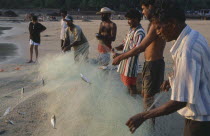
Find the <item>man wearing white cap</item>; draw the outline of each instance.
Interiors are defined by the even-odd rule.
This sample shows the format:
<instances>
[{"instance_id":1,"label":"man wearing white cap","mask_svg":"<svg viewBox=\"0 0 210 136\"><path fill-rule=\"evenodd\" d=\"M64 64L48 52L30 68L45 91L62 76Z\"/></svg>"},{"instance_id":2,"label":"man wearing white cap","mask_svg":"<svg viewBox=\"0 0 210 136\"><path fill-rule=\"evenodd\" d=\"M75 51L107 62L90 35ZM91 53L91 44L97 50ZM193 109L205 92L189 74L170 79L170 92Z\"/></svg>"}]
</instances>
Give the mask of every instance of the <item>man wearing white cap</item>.
<instances>
[{"instance_id":1,"label":"man wearing white cap","mask_svg":"<svg viewBox=\"0 0 210 136\"><path fill-rule=\"evenodd\" d=\"M112 47L112 42L115 41L116 37L117 27L115 23L110 20L111 14L115 12L114 11L106 7L105 7L101 9L100 12L95 13L101 15L101 19L102 21L100 25L99 31L100 32L96 34L96 38L99 40L98 49L99 54L98 61L99 61L98 63L105 66L109 64L110 58L110 54Z\"/></svg>"},{"instance_id":2,"label":"man wearing white cap","mask_svg":"<svg viewBox=\"0 0 210 136\"><path fill-rule=\"evenodd\" d=\"M72 49L70 48L73 47L74 51L74 57L75 61L78 61L81 55L85 59L89 58L88 57L89 51L89 44L84 34L83 33L81 28L77 25L73 24L73 18L69 15L67 15L64 20L65 20L68 26L65 31L65 35L64 46L62 48L64 52L65 52Z\"/></svg>"}]
</instances>

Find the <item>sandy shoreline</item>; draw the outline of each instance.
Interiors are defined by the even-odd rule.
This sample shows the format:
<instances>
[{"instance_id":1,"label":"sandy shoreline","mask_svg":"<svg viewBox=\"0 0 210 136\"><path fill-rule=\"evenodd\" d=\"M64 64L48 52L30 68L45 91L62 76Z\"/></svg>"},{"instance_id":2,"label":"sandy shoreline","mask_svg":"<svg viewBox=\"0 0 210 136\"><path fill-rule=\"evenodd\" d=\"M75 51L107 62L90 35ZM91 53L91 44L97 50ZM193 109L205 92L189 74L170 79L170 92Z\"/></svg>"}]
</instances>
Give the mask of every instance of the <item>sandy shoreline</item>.
<instances>
[{"instance_id":1,"label":"sandy shoreline","mask_svg":"<svg viewBox=\"0 0 210 136\"><path fill-rule=\"evenodd\" d=\"M1 36L0 40L4 43L12 43L18 46L18 56L11 60L4 62L0 65L0 69L4 69L4 72L0 72L0 123L0 135L9 136L20 136L36 135L34 136L42 135L46 133L46 131L53 131L50 125L50 121L51 114L43 108L47 102L48 98L48 94L44 91L41 82L41 78L39 74L39 63L35 64L29 64L25 63L29 57L28 32L28 22L23 23L8 23L4 25L14 27L10 30L6 31L6 33ZM60 54L60 41L59 37L60 33L60 22L42 22L42 24L46 26L47 30L41 34L41 45L39 50L40 62L45 56L49 55ZM91 45L90 50L90 58L97 57L97 41L94 36L98 31L100 21L98 20L93 21L89 22L83 22L80 20L75 20L75 24L78 24L83 30L83 31ZM209 21L188 21L187 23L194 29L199 31L205 36L208 42L210 41L210 36L207 30L209 29L210 23ZM114 20L118 27L117 38L113 45L114 46L119 45L122 41L128 29L127 20ZM183 127L183 120L176 112L171 119L176 118L178 121L172 125L174 127L171 136L181 135ZM172 66L172 62L169 50L170 50L172 43L168 43L165 50L164 55L166 63L166 75L171 70ZM5 111L9 106L13 109L6 117L2 117ZM142 21L142 25L146 31L147 28L148 21ZM21 98L21 89L25 86L25 94L24 98ZM8 119L14 121L14 125L7 123ZM142 53L141 55L141 62L144 61ZM25 114L21 115L20 112ZM41 126L45 126L44 128Z\"/></svg>"}]
</instances>

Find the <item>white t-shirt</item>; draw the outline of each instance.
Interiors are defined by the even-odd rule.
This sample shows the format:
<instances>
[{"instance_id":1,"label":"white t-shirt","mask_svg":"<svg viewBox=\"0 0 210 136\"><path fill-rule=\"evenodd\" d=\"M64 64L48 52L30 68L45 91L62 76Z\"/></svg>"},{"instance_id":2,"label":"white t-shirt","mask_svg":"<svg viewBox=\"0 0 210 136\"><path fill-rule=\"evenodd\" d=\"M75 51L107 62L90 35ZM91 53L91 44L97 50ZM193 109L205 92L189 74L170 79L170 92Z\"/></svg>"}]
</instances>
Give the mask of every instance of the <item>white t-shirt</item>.
<instances>
[{"instance_id":1,"label":"white t-shirt","mask_svg":"<svg viewBox=\"0 0 210 136\"><path fill-rule=\"evenodd\" d=\"M68 26L67 25L65 21L64 22L62 18L61 21L61 31L60 38L61 40L65 40L65 31Z\"/></svg>"}]
</instances>

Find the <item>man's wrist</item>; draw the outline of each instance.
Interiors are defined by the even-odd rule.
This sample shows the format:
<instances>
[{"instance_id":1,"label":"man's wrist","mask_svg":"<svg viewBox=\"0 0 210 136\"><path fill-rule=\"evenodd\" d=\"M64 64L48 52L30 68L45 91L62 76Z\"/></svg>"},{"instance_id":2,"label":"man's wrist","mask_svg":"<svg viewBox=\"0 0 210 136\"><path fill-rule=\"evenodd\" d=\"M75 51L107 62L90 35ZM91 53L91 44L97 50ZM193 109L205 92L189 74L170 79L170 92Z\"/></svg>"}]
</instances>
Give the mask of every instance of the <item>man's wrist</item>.
<instances>
[{"instance_id":1,"label":"man's wrist","mask_svg":"<svg viewBox=\"0 0 210 136\"><path fill-rule=\"evenodd\" d=\"M142 113L142 117L145 121L146 120L151 118L147 115L149 115L149 111L146 111Z\"/></svg>"},{"instance_id":2,"label":"man's wrist","mask_svg":"<svg viewBox=\"0 0 210 136\"><path fill-rule=\"evenodd\" d=\"M119 57L120 61L124 60L124 56L125 58L124 54L126 53L122 53Z\"/></svg>"}]
</instances>

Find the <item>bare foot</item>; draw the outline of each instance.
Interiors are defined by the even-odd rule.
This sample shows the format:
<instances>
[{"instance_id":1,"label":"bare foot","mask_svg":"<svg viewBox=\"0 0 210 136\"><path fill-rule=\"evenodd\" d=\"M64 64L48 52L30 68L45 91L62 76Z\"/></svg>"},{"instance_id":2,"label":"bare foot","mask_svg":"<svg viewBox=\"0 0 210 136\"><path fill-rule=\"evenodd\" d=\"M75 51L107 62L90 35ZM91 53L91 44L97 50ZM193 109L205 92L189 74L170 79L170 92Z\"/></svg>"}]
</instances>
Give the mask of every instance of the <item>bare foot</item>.
<instances>
[{"instance_id":1,"label":"bare foot","mask_svg":"<svg viewBox=\"0 0 210 136\"><path fill-rule=\"evenodd\" d=\"M38 60L35 60L34 63L38 63Z\"/></svg>"},{"instance_id":2,"label":"bare foot","mask_svg":"<svg viewBox=\"0 0 210 136\"><path fill-rule=\"evenodd\" d=\"M30 60L26 63L34 63L32 62L34 61Z\"/></svg>"}]
</instances>

